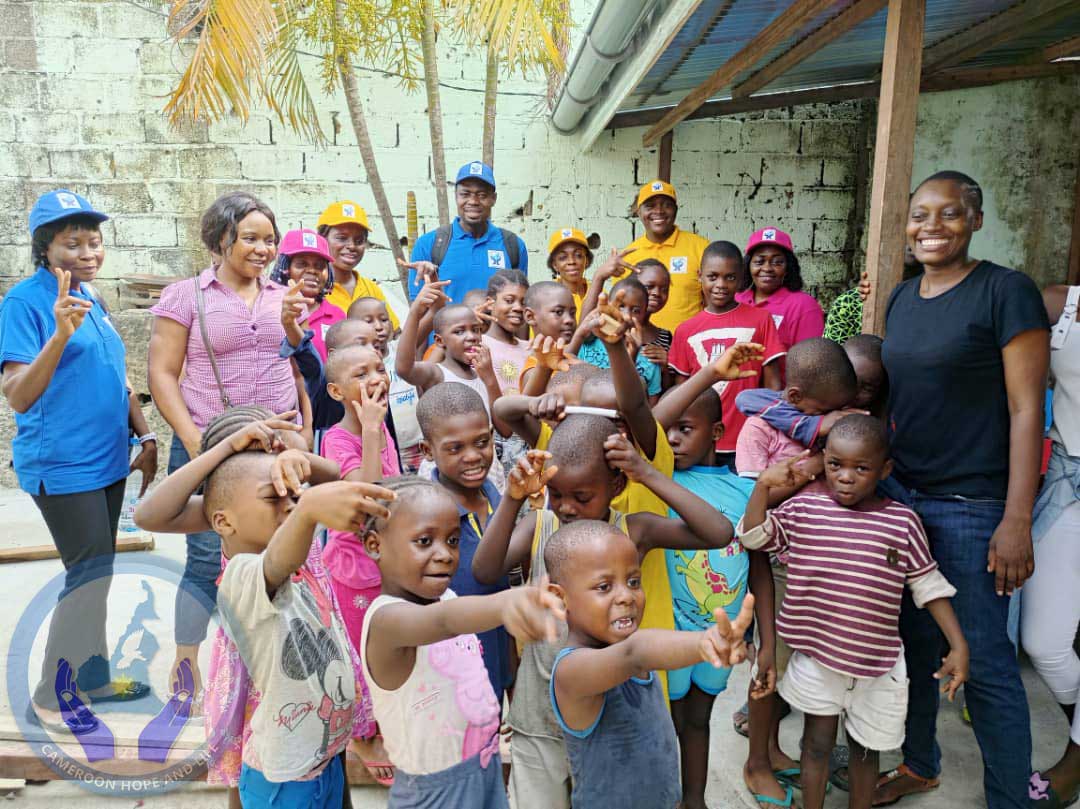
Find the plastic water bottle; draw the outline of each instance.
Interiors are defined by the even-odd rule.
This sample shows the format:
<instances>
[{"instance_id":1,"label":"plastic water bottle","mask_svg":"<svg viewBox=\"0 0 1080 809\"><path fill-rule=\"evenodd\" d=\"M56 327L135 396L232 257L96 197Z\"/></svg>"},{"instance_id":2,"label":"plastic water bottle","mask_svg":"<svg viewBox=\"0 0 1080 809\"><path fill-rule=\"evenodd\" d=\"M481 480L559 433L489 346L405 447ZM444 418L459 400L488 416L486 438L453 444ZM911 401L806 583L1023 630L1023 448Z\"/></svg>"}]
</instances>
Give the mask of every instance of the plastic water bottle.
<instances>
[{"instance_id":1,"label":"plastic water bottle","mask_svg":"<svg viewBox=\"0 0 1080 809\"><path fill-rule=\"evenodd\" d=\"M126 480L123 498L123 503L118 526L119 532L135 532L139 530L134 521L134 513L139 500L143 474L140 470L130 473ZM129 463L133 461L141 451L141 446L134 436L130 441Z\"/></svg>"}]
</instances>

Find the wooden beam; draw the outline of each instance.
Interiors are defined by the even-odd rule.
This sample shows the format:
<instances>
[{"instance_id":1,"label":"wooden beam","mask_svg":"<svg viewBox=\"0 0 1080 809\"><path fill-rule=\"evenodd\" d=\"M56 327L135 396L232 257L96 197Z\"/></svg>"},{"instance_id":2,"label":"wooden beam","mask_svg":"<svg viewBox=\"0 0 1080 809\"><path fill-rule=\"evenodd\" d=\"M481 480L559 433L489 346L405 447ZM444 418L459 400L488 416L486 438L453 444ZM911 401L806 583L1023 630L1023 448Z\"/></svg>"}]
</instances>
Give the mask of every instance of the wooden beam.
<instances>
[{"instance_id":1,"label":"wooden beam","mask_svg":"<svg viewBox=\"0 0 1080 809\"><path fill-rule=\"evenodd\" d=\"M577 146L579 151L585 151L590 148L624 101L635 89L686 22L697 9L702 0L672 0L662 16L649 27L647 37L627 60L618 66L602 90L602 97L589 112L578 133Z\"/></svg>"},{"instance_id":2,"label":"wooden beam","mask_svg":"<svg viewBox=\"0 0 1080 809\"><path fill-rule=\"evenodd\" d=\"M1080 72L1080 62L1067 61L1052 63L1030 63L1009 65L987 68L954 68L923 77L921 86L922 92L936 92L975 87L1011 81L1057 76L1071 75Z\"/></svg>"},{"instance_id":3,"label":"wooden beam","mask_svg":"<svg viewBox=\"0 0 1080 809\"><path fill-rule=\"evenodd\" d=\"M59 558L59 552L54 544L27 546L22 547L18 546L0 549L0 564L34 561L48 559ZM129 535L122 535L117 538L115 549L116 553L125 552L151 550L155 548L154 535L147 533L141 532Z\"/></svg>"},{"instance_id":4,"label":"wooden beam","mask_svg":"<svg viewBox=\"0 0 1080 809\"><path fill-rule=\"evenodd\" d=\"M887 0L857 0L857 1L774 60L731 89L732 98L740 98L748 96L765 87L803 61L874 15L887 5Z\"/></svg>"},{"instance_id":5,"label":"wooden beam","mask_svg":"<svg viewBox=\"0 0 1080 809\"><path fill-rule=\"evenodd\" d=\"M1070 247L1068 258L1067 283L1071 285L1080 284L1080 161L1078 161L1077 177L1075 182L1074 195L1074 205L1071 234Z\"/></svg>"},{"instance_id":6,"label":"wooden beam","mask_svg":"<svg viewBox=\"0 0 1080 809\"><path fill-rule=\"evenodd\" d=\"M920 80L926 0L889 0L876 137L869 218L866 268L870 276L872 292L863 309L863 331L883 335L885 310L889 295L902 278L905 240L904 233L910 188Z\"/></svg>"},{"instance_id":7,"label":"wooden beam","mask_svg":"<svg viewBox=\"0 0 1080 809\"><path fill-rule=\"evenodd\" d=\"M778 45L794 36L804 25L833 5L834 0L796 0L794 2L708 78L692 91L659 122L646 132L643 138L643 145L649 146L657 142L662 135L671 129L734 80L740 73L753 67Z\"/></svg>"},{"instance_id":8,"label":"wooden beam","mask_svg":"<svg viewBox=\"0 0 1080 809\"><path fill-rule=\"evenodd\" d=\"M1025 0L925 49L923 60L923 69L926 74L936 72L948 66L963 63L988 50L1009 40L1043 29L1080 9L1080 4L1075 0Z\"/></svg>"},{"instance_id":9,"label":"wooden beam","mask_svg":"<svg viewBox=\"0 0 1080 809\"><path fill-rule=\"evenodd\" d=\"M1080 54L1080 35L1079 35L1048 46L1043 51L1043 57L1046 61L1050 61Z\"/></svg>"},{"instance_id":10,"label":"wooden beam","mask_svg":"<svg viewBox=\"0 0 1080 809\"><path fill-rule=\"evenodd\" d=\"M671 183L671 170L673 143L673 131L668 131L662 138L659 145L658 162L658 179Z\"/></svg>"}]
</instances>

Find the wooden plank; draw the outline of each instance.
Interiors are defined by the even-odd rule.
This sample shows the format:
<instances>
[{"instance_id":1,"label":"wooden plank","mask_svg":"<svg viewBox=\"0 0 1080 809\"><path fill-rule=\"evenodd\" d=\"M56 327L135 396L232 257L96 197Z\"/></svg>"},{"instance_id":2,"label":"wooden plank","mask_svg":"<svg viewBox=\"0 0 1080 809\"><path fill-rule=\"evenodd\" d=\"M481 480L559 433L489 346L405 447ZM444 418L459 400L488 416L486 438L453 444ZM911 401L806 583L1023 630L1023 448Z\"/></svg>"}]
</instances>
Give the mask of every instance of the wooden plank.
<instances>
[{"instance_id":1,"label":"wooden plank","mask_svg":"<svg viewBox=\"0 0 1080 809\"><path fill-rule=\"evenodd\" d=\"M60 557L54 544L36 546L4 548L0 550L0 564L35 561ZM133 535L119 536L116 545L116 553L125 552L153 550L155 546L154 535L140 532Z\"/></svg>"},{"instance_id":2,"label":"wooden plank","mask_svg":"<svg viewBox=\"0 0 1080 809\"><path fill-rule=\"evenodd\" d=\"M658 157L658 178L666 182L671 182L671 169L673 145L673 131L668 131L660 141Z\"/></svg>"},{"instance_id":3,"label":"wooden plank","mask_svg":"<svg viewBox=\"0 0 1080 809\"><path fill-rule=\"evenodd\" d=\"M734 80L740 73L751 68L777 46L797 33L800 28L833 5L834 0L796 0L794 2L708 78L694 89L643 136L643 145L649 146L657 142L659 138Z\"/></svg>"},{"instance_id":4,"label":"wooden plank","mask_svg":"<svg viewBox=\"0 0 1080 809\"><path fill-rule=\"evenodd\" d=\"M1077 163L1078 168L1074 191L1074 204L1067 275L1067 284L1072 285L1080 284L1080 159Z\"/></svg>"},{"instance_id":5,"label":"wooden plank","mask_svg":"<svg viewBox=\"0 0 1080 809\"><path fill-rule=\"evenodd\" d=\"M748 96L765 87L815 53L879 12L887 4L887 0L858 0L774 60L732 88L732 98L740 98Z\"/></svg>"},{"instance_id":6,"label":"wooden plank","mask_svg":"<svg viewBox=\"0 0 1080 809\"><path fill-rule=\"evenodd\" d=\"M1004 82L1054 76L1066 76L1080 72L1080 62L1074 61L1051 63L1029 63L1009 65L987 68L955 68L923 76L920 89L924 92L936 92L990 85Z\"/></svg>"},{"instance_id":7,"label":"wooden plank","mask_svg":"<svg viewBox=\"0 0 1080 809\"><path fill-rule=\"evenodd\" d=\"M926 48L923 58L923 69L926 74L938 71L950 65L959 64L1011 39L1025 35L1034 30L1041 30L1080 8L1076 0L1023 0L1023 1L960 32Z\"/></svg>"},{"instance_id":8,"label":"wooden plank","mask_svg":"<svg viewBox=\"0 0 1080 809\"><path fill-rule=\"evenodd\" d=\"M889 0L877 126L869 218L866 268L870 275L872 294L863 307L863 331L883 335L885 308L890 293L902 278L905 240L904 232L910 189L921 67L926 0Z\"/></svg>"},{"instance_id":9,"label":"wooden plank","mask_svg":"<svg viewBox=\"0 0 1080 809\"><path fill-rule=\"evenodd\" d=\"M1048 46L1043 50L1043 58L1047 61L1051 61L1075 55L1080 54L1080 35L1079 35Z\"/></svg>"}]
</instances>

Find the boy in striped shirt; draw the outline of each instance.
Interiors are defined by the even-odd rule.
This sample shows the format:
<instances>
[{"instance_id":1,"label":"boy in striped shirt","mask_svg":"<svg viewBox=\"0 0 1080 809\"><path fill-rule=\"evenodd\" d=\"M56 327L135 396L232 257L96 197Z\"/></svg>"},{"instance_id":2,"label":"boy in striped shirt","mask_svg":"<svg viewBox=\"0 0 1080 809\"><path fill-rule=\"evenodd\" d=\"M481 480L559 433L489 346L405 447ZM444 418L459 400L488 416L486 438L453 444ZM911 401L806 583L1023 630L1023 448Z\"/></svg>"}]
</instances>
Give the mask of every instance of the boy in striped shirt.
<instances>
[{"instance_id":1,"label":"boy in striped shirt","mask_svg":"<svg viewBox=\"0 0 1080 809\"><path fill-rule=\"evenodd\" d=\"M876 494L877 483L891 473L886 431L881 421L865 415L849 415L838 421L829 434L824 456L827 493L800 493L767 513L770 490L801 485L808 479L797 463L808 451L776 464L761 472L739 528L739 539L746 548L788 553L788 585L777 622L778 633L794 651L779 689L782 697L805 714L801 776L804 808L822 809L830 757L841 713L851 746L849 809L869 809L878 772L878 751L896 748L903 742L908 679L897 625L905 583L916 605L928 609L946 637L951 650L936 676L951 699L968 674L968 649L949 599L956 592L938 570L919 519L911 509ZM763 690L770 691L775 683L766 682Z\"/></svg>"}]
</instances>

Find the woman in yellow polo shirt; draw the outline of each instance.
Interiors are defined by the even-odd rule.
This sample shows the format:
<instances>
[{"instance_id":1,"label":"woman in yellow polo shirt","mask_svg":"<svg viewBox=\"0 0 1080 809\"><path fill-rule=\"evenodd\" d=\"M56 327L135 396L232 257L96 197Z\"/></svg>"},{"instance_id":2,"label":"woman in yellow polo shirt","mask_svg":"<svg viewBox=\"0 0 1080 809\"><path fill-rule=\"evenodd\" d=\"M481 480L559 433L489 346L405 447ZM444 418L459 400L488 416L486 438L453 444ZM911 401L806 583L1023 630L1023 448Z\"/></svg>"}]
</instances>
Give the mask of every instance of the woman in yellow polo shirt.
<instances>
[{"instance_id":1,"label":"woman in yellow polo shirt","mask_svg":"<svg viewBox=\"0 0 1080 809\"><path fill-rule=\"evenodd\" d=\"M324 300L346 313L353 301L365 297L377 298L387 304L387 310L395 332L400 326L399 321L380 288L374 281L359 274L356 268L366 252L370 228L364 209L351 200L332 202L321 214L317 222L317 232L326 238L333 258L332 266L334 277L333 289Z\"/></svg>"},{"instance_id":2,"label":"woman in yellow polo shirt","mask_svg":"<svg viewBox=\"0 0 1080 809\"><path fill-rule=\"evenodd\" d=\"M624 259L633 264L648 258L659 260L668 270L670 275L670 292L668 301L663 308L651 316L652 323L673 333L679 324L699 313L702 309L701 288L698 276L701 256L709 241L700 235L679 229L675 223L678 208L675 188L669 183L659 180L655 180L640 187L636 200L637 214L644 228L644 234L629 245Z\"/></svg>"}]
</instances>

